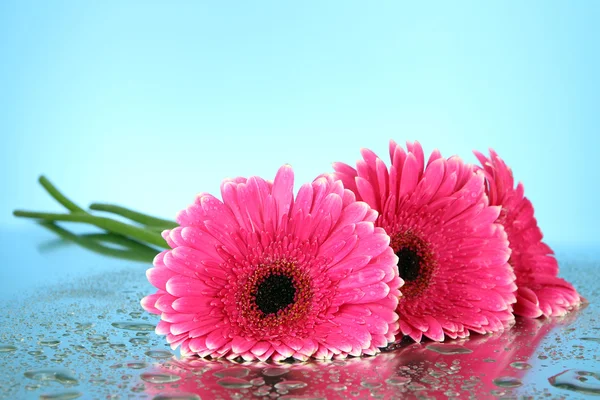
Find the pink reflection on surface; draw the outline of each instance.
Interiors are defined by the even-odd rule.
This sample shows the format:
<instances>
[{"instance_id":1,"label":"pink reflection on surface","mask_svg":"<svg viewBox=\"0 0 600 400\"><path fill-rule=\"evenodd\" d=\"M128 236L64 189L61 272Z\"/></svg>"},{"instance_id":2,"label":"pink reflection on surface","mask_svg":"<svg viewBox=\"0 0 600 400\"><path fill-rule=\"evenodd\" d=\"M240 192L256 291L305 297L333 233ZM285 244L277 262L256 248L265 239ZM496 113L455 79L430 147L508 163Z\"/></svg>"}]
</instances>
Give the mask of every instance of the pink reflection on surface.
<instances>
[{"instance_id":1,"label":"pink reflection on surface","mask_svg":"<svg viewBox=\"0 0 600 400\"><path fill-rule=\"evenodd\" d=\"M563 318L546 320L518 319L515 325L505 332L489 335L474 335L470 339L450 341L444 343L426 342L419 344L407 341L395 344L378 356L321 362L316 361L303 363L239 363L223 360L208 360L199 358L173 359L156 365L148 372L172 377L164 379L164 383L144 382L146 393L153 396L182 394L187 393L187 397L172 397L177 398L212 398L217 399L275 397L283 399L302 398L322 398L327 399L356 398L360 399L375 397L387 399L398 398L491 398L515 395L525 375L531 371L529 361L535 353L542 339L557 327L567 325L574 321L578 313L572 313Z\"/></svg>"}]
</instances>

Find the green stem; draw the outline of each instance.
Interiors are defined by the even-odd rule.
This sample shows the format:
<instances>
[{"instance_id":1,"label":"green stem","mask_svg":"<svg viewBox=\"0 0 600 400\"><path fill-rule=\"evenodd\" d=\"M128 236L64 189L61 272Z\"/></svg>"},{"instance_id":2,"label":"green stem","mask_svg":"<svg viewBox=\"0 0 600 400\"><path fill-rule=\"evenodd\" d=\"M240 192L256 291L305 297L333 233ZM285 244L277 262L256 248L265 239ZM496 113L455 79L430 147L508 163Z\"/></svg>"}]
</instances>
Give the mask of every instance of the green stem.
<instances>
[{"instance_id":1,"label":"green stem","mask_svg":"<svg viewBox=\"0 0 600 400\"><path fill-rule=\"evenodd\" d=\"M92 210L108 212L122 216L131 220L145 225L150 229L172 229L178 226L176 222L155 217L145 214L120 206L111 204L99 203L93 203L88 207Z\"/></svg>"},{"instance_id":2,"label":"green stem","mask_svg":"<svg viewBox=\"0 0 600 400\"><path fill-rule=\"evenodd\" d=\"M89 250L108 256L124 259L146 262L151 262L158 252L156 249L145 245L137 241L121 236L109 233L99 234L76 235L65 229L60 227L52 222L43 221L41 225L55 233L64 241L71 241ZM117 249L103 245L104 242L118 244L123 249ZM40 249L46 250L46 245L44 248L40 247Z\"/></svg>"},{"instance_id":3,"label":"green stem","mask_svg":"<svg viewBox=\"0 0 600 400\"><path fill-rule=\"evenodd\" d=\"M14 210L13 215L17 217L22 217L40 219L47 221L66 221L83 223L87 223L98 227L107 231L125 236L163 248L168 248L166 241L162 238L160 234L149 230L124 223L109 218L93 216L87 213L77 213L69 214L51 213L35 212L19 210Z\"/></svg>"},{"instance_id":4,"label":"green stem","mask_svg":"<svg viewBox=\"0 0 600 400\"><path fill-rule=\"evenodd\" d=\"M58 190L46 177L42 175L38 178L39 182L46 190L51 196L71 212L82 213L88 213L69 199Z\"/></svg>"}]
</instances>

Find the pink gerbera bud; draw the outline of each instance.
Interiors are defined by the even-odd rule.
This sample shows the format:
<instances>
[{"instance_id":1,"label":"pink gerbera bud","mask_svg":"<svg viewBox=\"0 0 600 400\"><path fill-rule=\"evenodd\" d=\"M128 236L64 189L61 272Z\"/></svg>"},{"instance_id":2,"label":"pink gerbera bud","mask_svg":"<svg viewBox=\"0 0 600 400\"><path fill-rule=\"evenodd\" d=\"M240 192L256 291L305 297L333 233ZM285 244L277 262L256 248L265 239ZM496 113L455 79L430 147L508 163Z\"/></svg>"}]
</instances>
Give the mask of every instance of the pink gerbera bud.
<instances>
[{"instance_id":1,"label":"pink gerbera bud","mask_svg":"<svg viewBox=\"0 0 600 400\"><path fill-rule=\"evenodd\" d=\"M570 283L558 277L558 264L550 247L542 241L543 236L534 216L534 209L529 199L524 196L524 188L521 182L515 188L512 171L496 153L490 149L490 159L478 152L474 152L484 168L478 168L484 172L487 180L487 191L491 204L501 206L502 210L497 221L504 226L510 243L511 255L509 262L514 269L518 288L517 297L517 302L514 308L515 314L526 317L536 318L543 315L547 317L552 316L563 315L581 302L580 296Z\"/></svg>"},{"instance_id":2,"label":"pink gerbera bud","mask_svg":"<svg viewBox=\"0 0 600 400\"><path fill-rule=\"evenodd\" d=\"M495 223L501 208L490 206L484 190L484 176L462 162L458 157L443 159L437 150L432 153L425 168L423 150L418 142L407 144L408 152L390 140L391 165L388 169L383 161L370 150L362 149L363 160L357 161L357 170L343 163L334 163L335 176L360 199L380 213L375 225L385 229L392 239L390 245L398 258L397 266L401 278L405 281L397 309L400 319L401 333L419 341L425 336L440 342L447 336L451 338L464 337L471 331L481 333L498 331L514 319L511 304L515 302L515 276L508 262L510 254L506 234L500 224Z\"/></svg>"},{"instance_id":3,"label":"pink gerbera bud","mask_svg":"<svg viewBox=\"0 0 600 400\"><path fill-rule=\"evenodd\" d=\"M165 336L173 348L181 345L181 354L186 355L268 360L281 360L291 357L302 360L312 357L325 359L376 353L391 342L398 327L396 310L402 282L396 268L397 258L389 247L389 237L383 229L373 226L378 214L365 203L356 201L353 193L331 177L320 177L310 184L303 185L295 199L293 192L294 175L291 166L282 166L272 183L256 177L225 180L221 187L222 201L209 194L199 194L196 202L178 215L178 227L162 234L172 249L159 254L147 274L149 281L159 290L141 301L145 309L162 317L155 331Z\"/></svg>"}]
</instances>

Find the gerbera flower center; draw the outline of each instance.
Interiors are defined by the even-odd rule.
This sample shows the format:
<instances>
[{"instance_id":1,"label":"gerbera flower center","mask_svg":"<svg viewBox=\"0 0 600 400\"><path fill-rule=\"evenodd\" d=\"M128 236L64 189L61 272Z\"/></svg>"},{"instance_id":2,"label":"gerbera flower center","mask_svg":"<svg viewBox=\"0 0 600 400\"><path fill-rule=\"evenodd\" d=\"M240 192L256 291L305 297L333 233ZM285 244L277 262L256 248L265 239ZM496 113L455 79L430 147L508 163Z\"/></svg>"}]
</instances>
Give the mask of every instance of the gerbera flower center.
<instances>
[{"instance_id":1,"label":"gerbera flower center","mask_svg":"<svg viewBox=\"0 0 600 400\"><path fill-rule=\"evenodd\" d=\"M420 238L420 236L411 230L406 230L392 236L391 245L398 258L398 268L399 276L406 282L402 289L403 297L407 298L417 296L423 293L428 286L437 264L433 253L429 244Z\"/></svg>"},{"instance_id":2,"label":"gerbera flower center","mask_svg":"<svg viewBox=\"0 0 600 400\"><path fill-rule=\"evenodd\" d=\"M256 265L254 270L236 292L235 311L243 319L239 320L241 330L247 335L266 335L279 335L289 331L291 326L295 326L302 321L312 308L314 294L312 280L307 270L295 260L269 260Z\"/></svg>"},{"instance_id":3,"label":"gerbera flower center","mask_svg":"<svg viewBox=\"0 0 600 400\"><path fill-rule=\"evenodd\" d=\"M255 296L255 301L258 309L266 315L274 314L281 310L283 310L293 303L296 293L296 289L292 278L283 274L274 273L266 277L262 282L258 284Z\"/></svg>"},{"instance_id":4,"label":"gerbera flower center","mask_svg":"<svg viewBox=\"0 0 600 400\"><path fill-rule=\"evenodd\" d=\"M397 265L400 277L405 281L411 282L417 279L419 275L420 269L420 264L421 260L417 252L412 249L408 247L404 247L396 252L398 259Z\"/></svg>"}]
</instances>

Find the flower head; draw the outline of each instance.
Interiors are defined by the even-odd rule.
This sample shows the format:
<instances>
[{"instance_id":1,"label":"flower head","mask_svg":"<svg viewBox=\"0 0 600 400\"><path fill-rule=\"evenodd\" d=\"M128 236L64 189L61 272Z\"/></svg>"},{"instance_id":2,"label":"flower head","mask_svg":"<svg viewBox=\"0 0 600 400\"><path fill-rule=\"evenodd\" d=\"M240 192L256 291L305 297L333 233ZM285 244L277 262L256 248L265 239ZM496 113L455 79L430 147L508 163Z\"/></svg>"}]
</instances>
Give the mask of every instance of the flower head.
<instances>
[{"instance_id":1,"label":"flower head","mask_svg":"<svg viewBox=\"0 0 600 400\"><path fill-rule=\"evenodd\" d=\"M293 172L290 166L282 166L272 183L256 177L225 180L221 187L222 201L209 194L199 194L195 203L177 215L180 226L162 234L172 249L159 253L147 275L149 280L159 291L141 300L145 310L162 316L155 332L165 335L173 348L180 345L182 354L232 358L241 357L246 360L328 358L352 355L373 354L393 340L398 326L396 309L401 282L396 269L396 257L389 247L389 238L383 229L373 226L378 214L365 203L356 201L354 195L331 177L320 177L310 184L302 185L295 199L293 192Z\"/></svg>"},{"instance_id":2,"label":"flower head","mask_svg":"<svg viewBox=\"0 0 600 400\"><path fill-rule=\"evenodd\" d=\"M490 159L478 152L474 152L484 168L479 168L484 172L487 180L487 193L492 205L502 206L502 210L497 222L503 225L509 239L511 251L510 263L514 269L518 288L517 295L517 302L514 308L515 314L527 317L535 318L543 315L547 317L558 315L562 315L581 302L580 297L572 285L557 276L558 272L558 264L550 247L542 241L543 236L535 218L532 204L528 198L524 196L524 188L521 182L515 188L512 171L494 151L490 149Z\"/></svg>"},{"instance_id":3,"label":"flower head","mask_svg":"<svg viewBox=\"0 0 600 400\"><path fill-rule=\"evenodd\" d=\"M362 200L380 213L375 225L384 228L391 238L390 245L398 257L399 276L405 281L398 307L401 332L419 342L425 336L438 342L445 338L467 337L470 331L482 333L502 330L505 324L513 320L511 304L515 301L515 277L507 261L510 255L506 235L501 225L494 223L501 208L489 206L484 190L484 177L456 157L444 159L437 150L432 153L425 168L423 150L418 142L407 144L408 152L391 140L390 145L391 165L388 169L383 161L370 150L362 149L363 160L358 161L356 169L341 163L334 163L335 175Z\"/></svg>"}]
</instances>

